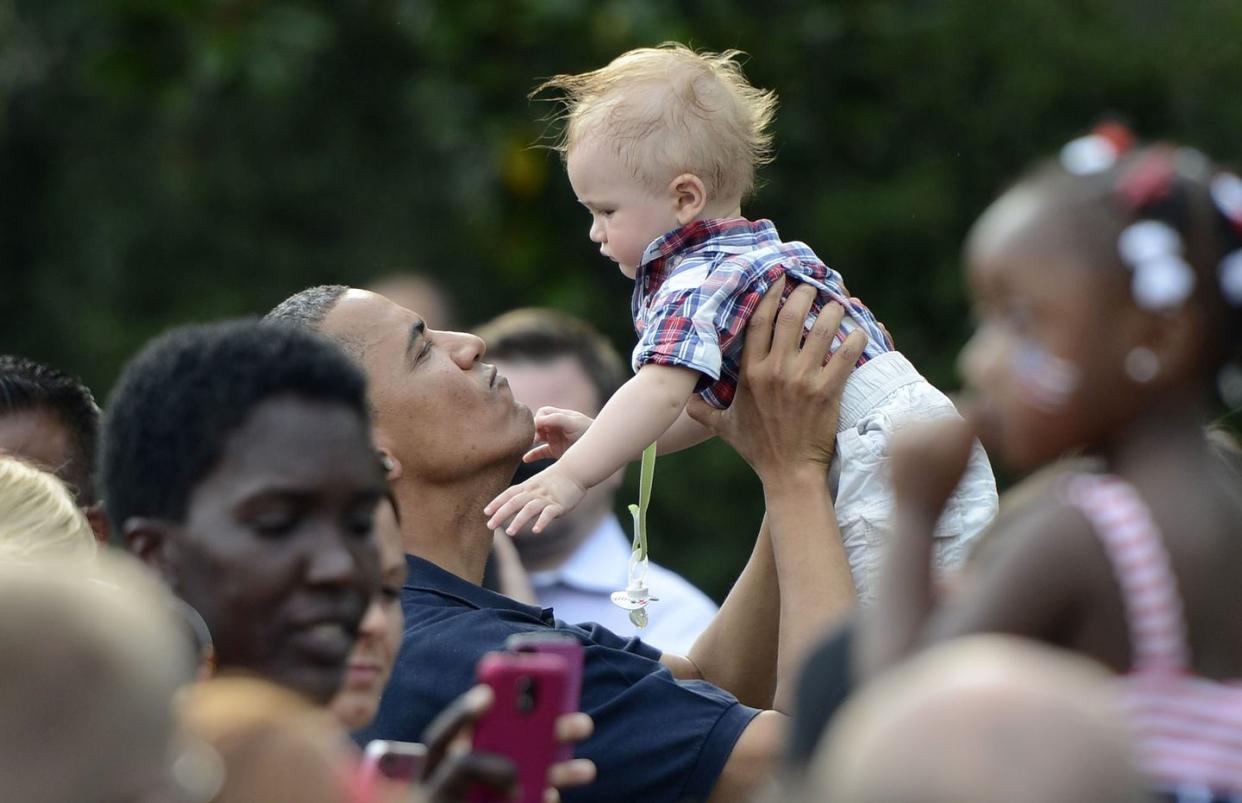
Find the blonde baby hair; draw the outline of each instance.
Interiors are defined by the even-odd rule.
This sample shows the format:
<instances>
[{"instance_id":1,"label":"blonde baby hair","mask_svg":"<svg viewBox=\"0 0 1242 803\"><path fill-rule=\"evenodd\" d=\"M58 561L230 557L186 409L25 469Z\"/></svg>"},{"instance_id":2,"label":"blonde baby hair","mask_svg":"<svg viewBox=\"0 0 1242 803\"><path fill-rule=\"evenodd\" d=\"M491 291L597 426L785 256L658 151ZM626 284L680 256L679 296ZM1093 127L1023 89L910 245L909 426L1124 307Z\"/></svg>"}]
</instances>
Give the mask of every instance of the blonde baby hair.
<instances>
[{"instance_id":1,"label":"blonde baby hair","mask_svg":"<svg viewBox=\"0 0 1242 803\"><path fill-rule=\"evenodd\" d=\"M550 90L562 93L564 129L554 148L564 156L588 135L603 134L638 179L657 192L677 176L685 172L699 176L712 200L740 200L752 191L756 167L771 160L772 135L768 132L778 102L775 92L755 88L747 80L738 61L742 51L697 52L679 43L667 42L657 47L630 50L600 69L576 75L556 75L535 88L532 98Z\"/></svg>"},{"instance_id":2,"label":"blonde baby hair","mask_svg":"<svg viewBox=\"0 0 1242 803\"><path fill-rule=\"evenodd\" d=\"M0 456L0 560L33 561L44 559L91 558L96 554L97 543L89 523L76 504L68 488L53 475L11 456Z\"/></svg>"}]
</instances>

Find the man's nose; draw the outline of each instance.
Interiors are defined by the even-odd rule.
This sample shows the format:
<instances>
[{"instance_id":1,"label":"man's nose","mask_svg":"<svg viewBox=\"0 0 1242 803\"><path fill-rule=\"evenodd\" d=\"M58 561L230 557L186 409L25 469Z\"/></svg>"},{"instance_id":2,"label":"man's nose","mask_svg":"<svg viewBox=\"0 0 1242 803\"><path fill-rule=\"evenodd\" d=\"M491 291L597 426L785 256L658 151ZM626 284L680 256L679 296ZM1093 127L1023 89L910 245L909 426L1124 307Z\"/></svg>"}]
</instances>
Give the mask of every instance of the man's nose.
<instances>
[{"instance_id":1,"label":"man's nose","mask_svg":"<svg viewBox=\"0 0 1242 803\"><path fill-rule=\"evenodd\" d=\"M440 345L450 356L453 361L463 370L470 370L482 357L486 349L484 341L480 338L472 334L459 332L436 332L436 339Z\"/></svg>"},{"instance_id":2,"label":"man's nose","mask_svg":"<svg viewBox=\"0 0 1242 803\"><path fill-rule=\"evenodd\" d=\"M604 231L603 227L597 218L593 218L589 233L589 237L591 241L602 245L605 242Z\"/></svg>"}]
</instances>

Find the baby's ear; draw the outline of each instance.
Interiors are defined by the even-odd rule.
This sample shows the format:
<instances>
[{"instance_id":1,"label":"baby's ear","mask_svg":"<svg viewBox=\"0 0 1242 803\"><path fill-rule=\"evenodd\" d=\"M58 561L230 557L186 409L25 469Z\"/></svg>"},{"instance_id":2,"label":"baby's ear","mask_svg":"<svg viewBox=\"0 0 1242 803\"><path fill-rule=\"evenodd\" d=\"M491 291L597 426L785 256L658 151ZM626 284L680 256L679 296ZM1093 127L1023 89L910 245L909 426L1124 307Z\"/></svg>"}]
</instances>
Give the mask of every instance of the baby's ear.
<instances>
[{"instance_id":1,"label":"baby's ear","mask_svg":"<svg viewBox=\"0 0 1242 803\"><path fill-rule=\"evenodd\" d=\"M685 173L676 177L669 185L669 189L674 199L676 217L680 225L684 225L698 218L707 204L707 197L705 186L700 178L693 174Z\"/></svg>"}]
</instances>

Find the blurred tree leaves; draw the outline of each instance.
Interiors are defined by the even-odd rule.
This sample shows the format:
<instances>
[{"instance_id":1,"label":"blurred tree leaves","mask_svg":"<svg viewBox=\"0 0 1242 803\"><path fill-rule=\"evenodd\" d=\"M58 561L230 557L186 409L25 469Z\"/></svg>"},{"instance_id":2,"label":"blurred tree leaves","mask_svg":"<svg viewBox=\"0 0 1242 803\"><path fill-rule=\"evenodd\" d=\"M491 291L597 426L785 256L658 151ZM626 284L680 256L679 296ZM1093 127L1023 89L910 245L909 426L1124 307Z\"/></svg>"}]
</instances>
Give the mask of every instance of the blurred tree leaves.
<instances>
[{"instance_id":1,"label":"blurred tree leaves","mask_svg":"<svg viewBox=\"0 0 1242 803\"><path fill-rule=\"evenodd\" d=\"M629 351L628 282L598 257L556 155L537 147L552 107L525 97L542 76L597 67L627 48L675 39L709 49L742 48L753 82L779 91L778 156L746 210L775 220L786 238L806 240L831 262L890 327L902 348L941 386L954 387L953 358L970 329L958 269L959 245L972 220L1006 181L1111 110L1126 115L1142 135L1187 140L1230 162L1239 160L1242 107L1236 100L1242 65L1242 4L1232 0L857 0L749 3L706 0L0 0L0 350L25 353L76 371L104 394L123 359L148 337L173 323L263 312L291 292L319 282L363 283L376 274L408 265L438 277L455 295L470 324L517 305L546 304L585 316ZM729 450L716 445L660 460L652 512L653 552L721 596L749 549L761 507L756 483Z\"/></svg>"}]
</instances>

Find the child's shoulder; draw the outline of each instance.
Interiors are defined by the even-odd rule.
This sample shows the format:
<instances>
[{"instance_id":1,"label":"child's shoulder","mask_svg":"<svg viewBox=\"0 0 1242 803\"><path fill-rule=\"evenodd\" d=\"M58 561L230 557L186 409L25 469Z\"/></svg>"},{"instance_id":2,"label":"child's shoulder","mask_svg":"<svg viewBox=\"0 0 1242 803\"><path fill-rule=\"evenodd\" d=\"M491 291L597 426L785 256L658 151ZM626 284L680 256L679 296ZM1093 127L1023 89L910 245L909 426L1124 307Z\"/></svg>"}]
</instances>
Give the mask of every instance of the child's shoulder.
<instances>
[{"instance_id":1,"label":"child's shoulder","mask_svg":"<svg viewBox=\"0 0 1242 803\"><path fill-rule=\"evenodd\" d=\"M1219 555L1237 548L1237 555L1242 559L1242 543L1236 536L1242 530L1242 490L1233 466L1221 461L1201 466L1201 472L1197 474L1191 471L1170 471L1165 475L1151 478L1135 487L1170 552L1184 551L1192 555Z\"/></svg>"},{"instance_id":2,"label":"child's shoulder","mask_svg":"<svg viewBox=\"0 0 1242 803\"><path fill-rule=\"evenodd\" d=\"M1002 494L999 513L981 537L971 562L978 566L1004 560L1024 560L1033 558L1058 563L1072 556L1099 554L1098 540L1090 523L1082 511L1069 501L1067 486L1074 477L1083 476L1096 465L1089 460L1071 460L1048 468L1032 475Z\"/></svg>"}]
</instances>

